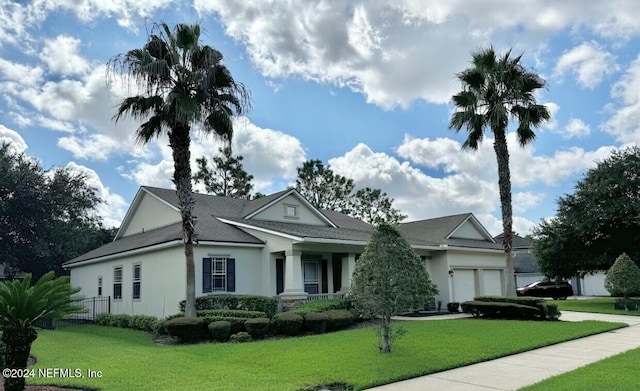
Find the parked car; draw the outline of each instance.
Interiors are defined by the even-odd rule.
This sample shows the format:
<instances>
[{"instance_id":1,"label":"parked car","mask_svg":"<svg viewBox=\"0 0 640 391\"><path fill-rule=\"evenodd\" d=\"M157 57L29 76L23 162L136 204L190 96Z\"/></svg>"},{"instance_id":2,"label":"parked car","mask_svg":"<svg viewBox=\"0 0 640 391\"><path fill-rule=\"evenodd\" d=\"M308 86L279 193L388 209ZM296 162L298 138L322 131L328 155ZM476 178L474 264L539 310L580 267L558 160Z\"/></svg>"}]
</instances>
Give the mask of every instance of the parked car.
<instances>
[{"instance_id":1,"label":"parked car","mask_svg":"<svg viewBox=\"0 0 640 391\"><path fill-rule=\"evenodd\" d=\"M569 282L565 281L538 281L529 284L516 290L518 296L551 297L549 298L564 300L569 296L573 296L573 289Z\"/></svg>"}]
</instances>

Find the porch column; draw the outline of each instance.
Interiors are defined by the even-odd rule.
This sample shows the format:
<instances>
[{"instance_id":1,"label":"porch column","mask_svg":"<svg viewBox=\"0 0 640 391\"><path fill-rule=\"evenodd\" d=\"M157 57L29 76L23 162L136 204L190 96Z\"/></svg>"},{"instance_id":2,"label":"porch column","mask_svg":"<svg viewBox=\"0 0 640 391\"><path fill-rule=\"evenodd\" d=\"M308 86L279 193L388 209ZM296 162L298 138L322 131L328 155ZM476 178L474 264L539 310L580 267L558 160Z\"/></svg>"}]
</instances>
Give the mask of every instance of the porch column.
<instances>
[{"instance_id":1,"label":"porch column","mask_svg":"<svg viewBox=\"0 0 640 391\"><path fill-rule=\"evenodd\" d=\"M286 258L285 262L284 291L281 295L284 296L294 296L303 297L308 294L304 290L302 268L301 251L297 250L288 250L285 252Z\"/></svg>"},{"instance_id":2,"label":"porch column","mask_svg":"<svg viewBox=\"0 0 640 391\"><path fill-rule=\"evenodd\" d=\"M355 266L355 253L350 253L342 258L342 286L339 293L347 293L350 291L351 281L352 276Z\"/></svg>"}]
</instances>

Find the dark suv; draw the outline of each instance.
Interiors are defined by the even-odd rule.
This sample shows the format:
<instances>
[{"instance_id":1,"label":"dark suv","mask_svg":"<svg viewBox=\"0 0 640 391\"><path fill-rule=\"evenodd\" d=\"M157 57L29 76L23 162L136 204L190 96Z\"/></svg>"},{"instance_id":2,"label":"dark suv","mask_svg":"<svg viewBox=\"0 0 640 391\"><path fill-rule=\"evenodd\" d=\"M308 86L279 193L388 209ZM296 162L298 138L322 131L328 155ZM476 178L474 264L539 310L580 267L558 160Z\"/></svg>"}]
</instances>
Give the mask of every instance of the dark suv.
<instances>
[{"instance_id":1,"label":"dark suv","mask_svg":"<svg viewBox=\"0 0 640 391\"><path fill-rule=\"evenodd\" d=\"M569 296L573 296L573 289L569 282L565 281L538 281L529 284L516 290L518 296L551 297L549 298L564 300Z\"/></svg>"}]
</instances>

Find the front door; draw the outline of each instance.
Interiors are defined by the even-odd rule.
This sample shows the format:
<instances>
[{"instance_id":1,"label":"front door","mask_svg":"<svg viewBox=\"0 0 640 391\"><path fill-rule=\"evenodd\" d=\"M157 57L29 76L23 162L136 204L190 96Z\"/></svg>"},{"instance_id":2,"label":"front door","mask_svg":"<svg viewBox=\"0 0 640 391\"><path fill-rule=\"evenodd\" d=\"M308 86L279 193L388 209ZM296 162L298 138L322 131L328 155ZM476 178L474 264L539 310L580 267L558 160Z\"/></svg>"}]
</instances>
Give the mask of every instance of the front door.
<instances>
[{"instance_id":1,"label":"front door","mask_svg":"<svg viewBox=\"0 0 640 391\"><path fill-rule=\"evenodd\" d=\"M319 294L319 264L318 260L303 260L304 274L304 289L306 293L313 294Z\"/></svg>"}]
</instances>

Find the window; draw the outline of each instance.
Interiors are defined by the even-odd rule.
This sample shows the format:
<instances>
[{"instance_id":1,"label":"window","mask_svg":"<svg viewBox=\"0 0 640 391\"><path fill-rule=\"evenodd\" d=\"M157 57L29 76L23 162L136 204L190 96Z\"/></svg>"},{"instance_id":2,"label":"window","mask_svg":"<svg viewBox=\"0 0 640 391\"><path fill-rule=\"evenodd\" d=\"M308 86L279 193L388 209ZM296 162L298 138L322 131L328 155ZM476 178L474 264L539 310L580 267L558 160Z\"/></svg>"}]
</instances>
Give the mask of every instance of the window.
<instances>
[{"instance_id":1,"label":"window","mask_svg":"<svg viewBox=\"0 0 640 391\"><path fill-rule=\"evenodd\" d=\"M285 217L297 217L297 207L296 205L284 204L284 211Z\"/></svg>"},{"instance_id":2,"label":"window","mask_svg":"<svg viewBox=\"0 0 640 391\"><path fill-rule=\"evenodd\" d=\"M133 299L140 299L141 295L141 265L136 263L133 267Z\"/></svg>"},{"instance_id":3,"label":"window","mask_svg":"<svg viewBox=\"0 0 640 391\"><path fill-rule=\"evenodd\" d=\"M202 289L203 293L220 292L235 292L235 259L218 256L219 257L203 258L203 272Z\"/></svg>"},{"instance_id":4,"label":"window","mask_svg":"<svg viewBox=\"0 0 640 391\"><path fill-rule=\"evenodd\" d=\"M122 299L122 267L120 266L114 268L113 289L113 298L116 299Z\"/></svg>"},{"instance_id":5,"label":"window","mask_svg":"<svg viewBox=\"0 0 640 391\"><path fill-rule=\"evenodd\" d=\"M319 293L319 279L318 260L305 260L303 264L304 268L304 291L310 294L315 294Z\"/></svg>"},{"instance_id":6,"label":"window","mask_svg":"<svg viewBox=\"0 0 640 391\"><path fill-rule=\"evenodd\" d=\"M98 296L102 296L103 278L102 276L98 276Z\"/></svg>"}]
</instances>

